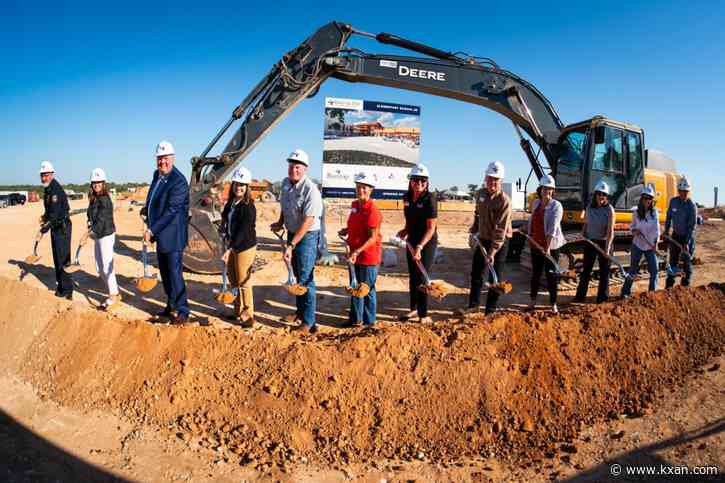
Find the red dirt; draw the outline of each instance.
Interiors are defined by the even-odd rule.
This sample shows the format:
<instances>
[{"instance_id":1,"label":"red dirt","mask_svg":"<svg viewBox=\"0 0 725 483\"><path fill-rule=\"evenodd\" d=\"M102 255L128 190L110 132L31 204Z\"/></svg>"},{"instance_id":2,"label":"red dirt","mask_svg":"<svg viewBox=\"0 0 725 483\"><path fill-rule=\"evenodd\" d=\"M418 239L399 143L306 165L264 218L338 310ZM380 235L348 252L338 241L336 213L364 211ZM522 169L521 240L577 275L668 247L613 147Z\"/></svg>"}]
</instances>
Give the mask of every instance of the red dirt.
<instances>
[{"instance_id":1,"label":"red dirt","mask_svg":"<svg viewBox=\"0 0 725 483\"><path fill-rule=\"evenodd\" d=\"M502 457L539 456L572 439L586 425L623 413L636 414L649 411L662 385L672 384L719 353L725 343L725 285L718 285L641 294L624 303L574 308L557 316L508 313L489 318L477 316L422 325L383 324L374 332L343 330L302 339L284 332L226 330L197 326L178 328L126 320L73 307L64 311L45 310L53 296L15 281L0 278L0 307L11 307L0 316L0 361L5 367L16 368L41 394L65 406L81 409L112 409L137 422L167 428L191 446L211 447L231 459L265 470L308 461L318 464L370 462L385 458L448 461L494 453Z\"/></svg>"}]
</instances>

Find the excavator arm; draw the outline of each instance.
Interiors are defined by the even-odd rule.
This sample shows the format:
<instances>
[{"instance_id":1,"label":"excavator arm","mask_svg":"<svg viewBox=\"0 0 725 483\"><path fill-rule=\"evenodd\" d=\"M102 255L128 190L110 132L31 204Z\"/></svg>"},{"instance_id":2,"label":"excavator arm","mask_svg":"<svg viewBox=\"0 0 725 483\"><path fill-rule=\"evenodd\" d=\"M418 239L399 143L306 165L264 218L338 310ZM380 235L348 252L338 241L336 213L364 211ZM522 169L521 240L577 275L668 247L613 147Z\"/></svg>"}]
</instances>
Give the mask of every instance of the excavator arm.
<instances>
[{"instance_id":1,"label":"excavator arm","mask_svg":"<svg viewBox=\"0 0 725 483\"><path fill-rule=\"evenodd\" d=\"M500 68L491 60L450 53L384 33L374 35L358 31L346 24L333 22L320 28L299 46L282 57L266 76L234 110L230 118L201 154L192 159L190 240L184 258L185 267L203 273L218 273L221 242L214 223L216 216L216 195L222 182L268 132L301 101L314 95L324 81L331 77L350 82L361 82L420 92L481 105L499 113L511 120L533 170L539 178L545 172L523 132L539 146L551 169L555 169L558 138L564 126L550 102L532 85L518 76ZM425 58L368 54L358 49L346 48L346 44L352 34L358 34L429 56ZM219 156L208 156L211 151L235 121L242 122Z\"/></svg>"}]
</instances>

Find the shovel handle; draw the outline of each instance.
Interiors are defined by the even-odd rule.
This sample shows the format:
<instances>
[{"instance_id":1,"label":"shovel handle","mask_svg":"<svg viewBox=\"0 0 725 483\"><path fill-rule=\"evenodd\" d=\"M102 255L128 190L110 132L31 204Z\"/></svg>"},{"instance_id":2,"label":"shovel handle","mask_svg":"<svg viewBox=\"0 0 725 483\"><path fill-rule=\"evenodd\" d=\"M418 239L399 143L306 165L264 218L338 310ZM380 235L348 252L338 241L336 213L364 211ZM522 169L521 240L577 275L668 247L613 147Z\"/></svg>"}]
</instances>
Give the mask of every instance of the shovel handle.
<instances>
[{"instance_id":1,"label":"shovel handle","mask_svg":"<svg viewBox=\"0 0 725 483\"><path fill-rule=\"evenodd\" d=\"M349 257L350 253L350 249L347 238L342 235L338 232L338 238L344 243L347 262L349 274L350 282L350 286L353 290L358 287L358 283L355 272L354 266L350 261Z\"/></svg>"},{"instance_id":2,"label":"shovel handle","mask_svg":"<svg viewBox=\"0 0 725 483\"><path fill-rule=\"evenodd\" d=\"M488 255L487 251L483 246L479 238L475 236L476 241L479 248L486 262L486 265L490 273L493 280L493 285L498 285L499 283L498 277L496 271L494 267L488 260Z\"/></svg>"},{"instance_id":3,"label":"shovel handle","mask_svg":"<svg viewBox=\"0 0 725 483\"><path fill-rule=\"evenodd\" d=\"M617 266L622 274L623 277L628 278L633 278L624 268L622 264L612 256L606 252L604 250L591 240L585 237L581 238L590 245L597 251Z\"/></svg>"},{"instance_id":4,"label":"shovel handle","mask_svg":"<svg viewBox=\"0 0 725 483\"><path fill-rule=\"evenodd\" d=\"M420 272L423 277L425 285L430 286L431 284L429 276L425 268L419 259L414 258L415 252L410 242L406 239L405 241L406 247Z\"/></svg>"}]
</instances>

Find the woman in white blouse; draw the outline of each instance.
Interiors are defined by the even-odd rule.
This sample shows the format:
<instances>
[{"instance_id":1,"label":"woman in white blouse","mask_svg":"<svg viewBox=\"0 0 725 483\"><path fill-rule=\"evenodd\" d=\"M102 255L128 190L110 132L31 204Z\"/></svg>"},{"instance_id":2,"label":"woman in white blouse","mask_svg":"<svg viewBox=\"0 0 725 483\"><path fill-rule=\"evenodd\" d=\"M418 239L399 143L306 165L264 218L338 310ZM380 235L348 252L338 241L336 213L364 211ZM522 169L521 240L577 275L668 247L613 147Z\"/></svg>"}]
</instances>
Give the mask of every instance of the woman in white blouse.
<instances>
[{"instance_id":1,"label":"woman in white blouse","mask_svg":"<svg viewBox=\"0 0 725 483\"><path fill-rule=\"evenodd\" d=\"M655 191L653 185L649 184L643 191L637 207L634 211L630 227L633 237L629 274L623 286L621 294L623 298L630 297L633 278L638 272L640 260L643 254L647 262L648 270L650 275L649 290L654 291L657 287L658 264L655 251L660 235L660 229L658 213L654 202Z\"/></svg>"}]
</instances>

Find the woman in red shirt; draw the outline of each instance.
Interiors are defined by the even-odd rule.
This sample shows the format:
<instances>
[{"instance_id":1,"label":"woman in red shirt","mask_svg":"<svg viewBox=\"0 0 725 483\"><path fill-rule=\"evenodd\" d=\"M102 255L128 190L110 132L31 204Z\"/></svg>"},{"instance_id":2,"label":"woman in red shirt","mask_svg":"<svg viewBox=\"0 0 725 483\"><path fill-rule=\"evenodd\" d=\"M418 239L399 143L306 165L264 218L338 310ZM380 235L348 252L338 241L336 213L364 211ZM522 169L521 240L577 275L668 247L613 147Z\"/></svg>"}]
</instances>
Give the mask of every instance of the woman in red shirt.
<instances>
[{"instance_id":1,"label":"woman in red shirt","mask_svg":"<svg viewBox=\"0 0 725 483\"><path fill-rule=\"evenodd\" d=\"M379 265L381 261L381 237L380 230L382 219L382 215L371 199L374 188L374 180L370 174L361 173L355 176L356 191L357 199L352 202L351 210L347 223L347 228L341 230L340 234L347 237L350 254L349 259L354 265L355 273L359 283L366 283L370 288L369 293L363 298L351 297L351 302L349 322L350 326L358 326L371 327L376 321L376 293L375 286Z\"/></svg>"}]
</instances>

